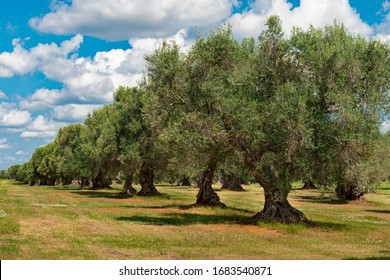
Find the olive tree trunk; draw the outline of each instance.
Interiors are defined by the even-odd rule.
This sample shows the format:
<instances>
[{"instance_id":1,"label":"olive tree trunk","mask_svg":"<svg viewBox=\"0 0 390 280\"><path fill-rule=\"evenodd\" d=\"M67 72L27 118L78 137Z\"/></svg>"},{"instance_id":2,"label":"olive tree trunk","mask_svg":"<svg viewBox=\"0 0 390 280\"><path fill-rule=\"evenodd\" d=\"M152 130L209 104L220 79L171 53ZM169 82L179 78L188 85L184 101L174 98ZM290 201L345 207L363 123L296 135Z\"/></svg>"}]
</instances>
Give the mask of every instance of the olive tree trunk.
<instances>
[{"instance_id":1,"label":"olive tree trunk","mask_svg":"<svg viewBox=\"0 0 390 280\"><path fill-rule=\"evenodd\" d=\"M132 194L136 194L137 191L136 190L132 185L133 177L133 172L129 172L131 173L128 173L125 179L125 181L123 189L121 192L121 194L125 194L128 195Z\"/></svg>"},{"instance_id":2,"label":"olive tree trunk","mask_svg":"<svg viewBox=\"0 0 390 280\"><path fill-rule=\"evenodd\" d=\"M81 189L88 187L89 187L90 183L88 178L84 177L81 177L78 181L79 184Z\"/></svg>"},{"instance_id":3,"label":"olive tree trunk","mask_svg":"<svg viewBox=\"0 0 390 280\"><path fill-rule=\"evenodd\" d=\"M183 186L191 186L191 183L189 177L185 176L183 176L180 181L180 185Z\"/></svg>"},{"instance_id":4,"label":"olive tree trunk","mask_svg":"<svg viewBox=\"0 0 390 280\"><path fill-rule=\"evenodd\" d=\"M222 190L239 191L244 191L244 190L241 185L241 181L237 178L236 174L230 172L228 173L222 172Z\"/></svg>"},{"instance_id":5,"label":"olive tree trunk","mask_svg":"<svg viewBox=\"0 0 390 280\"><path fill-rule=\"evenodd\" d=\"M217 166L217 161L210 161L208 165L206 170L204 171L200 181L199 184L199 190L197 196L196 205L213 206L226 207L225 203L220 202L220 199L216 192L213 190L212 185L212 180L215 170Z\"/></svg>"},{"instance_id":6,"label":"olive tree trunk","mask_svg":"<svg viewBox=\"0 0 390 280\"><path fill-rule=\"evenodd\" d=\"M304 180L304 184L302 188L303 189L318 189L314 186L316 185L312 182L314 181L308 180Z\"/></svg>"},{"instance_id":7,"label":"olive tree trunk","mask_svg":"<svg viewBox=\"0 0 390 280\"><path fill-rule=\"evenodd\" d=\"M263 220L268 221L286 223L291 223L308 222L308 220L302 212L290 205L287 198L283 199L275 199L273 192L265 189L265 203L263 209L259 212L254 215L253 218L255 221L259 221Z\"/></svg>"},{"instance_id":8,"label":"olive tree trunk","mask_svg":"<svg viewBox=\"0 0 390 280\"><path fill-rule=\"evenodd\" d=\"M364 196L364 190L356 184L347 182L340 184L337 185L335 192L336 191L337 196L339 199L352 200L360 200L360 197Z\"/></svg>"},{"instance_id":9,"label":"olive tree trunk","mask_svg":"<svg viewBox=\"0 0 390 280\"><path fill-rule=\"evenodd\" d=\"M101 189L110 188L111 182L112 184L111 179L105 177L102 173L98 173L92 180L92 189L97 190L97 189Z\"/></svg>"},{"instance_id":10,"label":"olive tree trunk","mask_svg":"<svg viewBox=\"0 0 390 280\"><path fill-rule=\"evenodd\" d=\"M160 194L157 190L154 184L154 175L153 168L147 164L143 163L140 170L140 177L139 181L141 186L141 190L138 193L139 196L151 196L160 195Z\"/></svg>"},{"instance_id":11,"label":"olive tree trunk","mask_svg":"<svg viewBox=\"0 0 390 280\"><path fill-rule=\"evenodd\" d=\"M221 117L225 128L228 133L230 133L229 138L230 143L243 153L244 157L244 162L245 164L251 172L256 181L264 190L265 202L262 210L253 216L253 221L265 220L269 221L287 223L308 222L308 220L302 212L291 206L287 199L288 192L284 197L275 197L278 187L264 179L261 172L257 167L263 156L268 152L274 152L272 147L265 145L262 147L252 147L245 138L232 132L232 124L227 114L224 113Z\"/></svg>"}]
</instances>

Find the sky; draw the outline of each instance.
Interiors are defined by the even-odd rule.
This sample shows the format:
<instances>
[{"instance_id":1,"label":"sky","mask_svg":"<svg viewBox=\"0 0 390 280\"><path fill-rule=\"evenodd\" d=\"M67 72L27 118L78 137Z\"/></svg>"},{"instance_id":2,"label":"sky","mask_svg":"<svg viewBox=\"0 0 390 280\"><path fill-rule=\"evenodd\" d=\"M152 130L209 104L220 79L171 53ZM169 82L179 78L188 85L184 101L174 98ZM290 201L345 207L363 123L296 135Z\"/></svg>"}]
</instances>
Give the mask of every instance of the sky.
<instances>
[{"instance_id":1,"label":"sky","mask_svg":"<svg viewBox=\"0 0 390 280\"><path fill-rule=\"evenodd\" d=\"M29 159L36 148L50 142L54 139L59 128L75 122L83 122L87 114L111 102L114 90L120 86L136 86L141 77L144 66L143 56L150 52L165 40L176 40L183 50L188 49L198 32L205 33L213 28L226 22L231 24L235 36L238 40L248 36L258 36L264 28L264 23L269 16L275 14L280 16L287 35L294 25L306 28L311 24L317 27L322 27L336 20L344 24L351 33L360 34L368 38L374 37L390 42L390 1L376 0L255 0L248 1L228 0L27 0L0 0L0 169L7 169L10 165L23 163ZM390 130L390 120L381 124L382 131Z\"/></svg>"}]
</instances>

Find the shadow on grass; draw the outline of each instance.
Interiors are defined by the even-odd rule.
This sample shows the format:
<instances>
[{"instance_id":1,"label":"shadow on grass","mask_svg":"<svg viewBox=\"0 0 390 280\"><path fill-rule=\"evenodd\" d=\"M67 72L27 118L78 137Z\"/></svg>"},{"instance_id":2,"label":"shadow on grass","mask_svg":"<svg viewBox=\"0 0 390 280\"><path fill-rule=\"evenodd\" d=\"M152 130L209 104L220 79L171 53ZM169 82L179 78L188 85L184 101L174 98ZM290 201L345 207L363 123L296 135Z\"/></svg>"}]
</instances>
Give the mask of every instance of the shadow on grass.
<instances>
[{"instance_id":1,"label":"shadow on grass","mask_svg":"<svg viewBox=\"0 0 390 280\"><path fill-rule=\"evenodd\" d=\"M173 184L157 184L155 185L158 189L160 187L165 188L163 187L177 189L182 189L184 190L192 188L194 186L184 186Z\"/></svg>"},{"instance_id":2,"label":"shadow on grass","mask_svg":"<svg viewBox=\"0 0 390 280\"><path fill-rule=\"evenodd\" d=\"M220 189L214 189L216 193L217 192L225 192L230 193L228 192L233 193L244 193L249 191L244 189L242 190L233 190L218 188Z\"/></svg>"},{"instance_id":3,"label":"shadow on grass","mask_svg":"<svg viewBox=\"0 0 390 280\"><path fill-rule=\"evenodd\" d=\"M296 198L299 200L297 201L314 203L325 204L329 204L333 205L342 204L347 204L350 202L347 200L343 199L333 200L329 198L310 196L297 195Z\"/></svg>"},{"instance_id":4,"label":"shadow on grass","mask_svg":"<svg viewBox=\"0 0 390 280\"><path fill-rule=\"evenodd\" d=\"M148 209L163 209L176 208L182 210L187 210L193 208L206 207L208 206L200 206L196 204L177 204L157 205L142 205L137 204L133 205L126 205L122 207L126 208L130 208L135 209L139 208ZM228 207L224 208L227 209L239 212L252 214L257 213L246 209L242 209L233 207Z\"/></svg>"},{"instance_id":5,"label":"shadow on grass","mask_svg":"<svg viewBox=\"0 0 390 280\"><path fill-rule=\"evenodd\" d=\"M94 191L82 191L78 190L80 191L73 191L70 193L89 197L92 198L107 198L122 199L126 199L132 197L132 195L128 195L122 194L119 192L112 192Z\"/></svg>"},{"instance_id":6,"label":"shadow on grass","mask_svg":"<svg viewBox=\"0 0 390 280\"><path fill-rule=\"evenodd\" d=\"M371 210L366 210L364 211L376 213L386 214L390 214L390 210L379 210L373 209Z\"/></svg>"},{"instance_id":7,"label":"shadow on grass","mask_svg":"<svg viewBox=\"0 0 390 280\"><path fill-rule=\"evenodd\" d=\"M155 225L162 226L166 225L183 226L197 224L237 224L242 222L248 218L244 216L234 215L202 215L198 214L186 213L180 214L172 213L170 214L165 214L159 217L141 216L129 216L127 217L123 216L115 218L115 220L122 221L134 222L151 225Z\"/></svg>"},{"instance_id":8,"label":"shadow on grass","mask_svg":"<svg viewBox=\"0 0 390 280\"><path fill-rule=\"evenodd\" d=\"M193 205L191 203L190 205L186 204L177 204L159 205L140 205L136 204L134 205L126 205L122 207L126 208L130 208L135 209L139 208L144 209L162 209L177 208L183 210L187 210L191 208L192 208Z\"/></svg>"},{"instance_id":9,"label":"shadow on grass","mask_svg":"<svg viewBox=\"0 0 390 280\"><path fill-rule=\"evenodd\" d=\"M68 185L69 186L58 185L56 186L50 186L52 187L48 186L54 190L63 190L68 191L66 190L71 191L80 191L80 187L76 186Z\"/></svg>"},{"instance_id":10,"label":"shadow on grass","mask_svg":"<svg viewBox=\"0 0 390 280\"><path fill-rule=\"evenodd\" d=\"M386 255L388 256L373 256L365 258L361 258L351 257L349 259L349 257L344 260L390 260L390 255Z\"/></svg>"},{"instance_id":11,"label":"shadow on grass","mask_svg":"<svg viewBox=\"0 0 390 280\"><path fill-rule=\"evenodd\" d=\"M142 198L146 200L151 199L149 200L161 199L165 199L170 200L171 196L167 194L160 194L153 196L139 196L133 195L123 194L118 191L114 192L105 191L83 190L78 189L78 191L73 191L70 193L86 196L93 198L105 198L122 199L126 199L136 197Z\"/></svg>"},{"instance_id":12,"label":"shadow on grass","mask_svg":"<svg viewBox=\"0 0 390 280\"><path fill-rule=\"evenodd\" d=\"M327 230L344 231L349 229L350 228L348 225L339 223L331 222L309 221L311 222L308 223L308 227L322 229Z\"/></svg>"}]
</instances>

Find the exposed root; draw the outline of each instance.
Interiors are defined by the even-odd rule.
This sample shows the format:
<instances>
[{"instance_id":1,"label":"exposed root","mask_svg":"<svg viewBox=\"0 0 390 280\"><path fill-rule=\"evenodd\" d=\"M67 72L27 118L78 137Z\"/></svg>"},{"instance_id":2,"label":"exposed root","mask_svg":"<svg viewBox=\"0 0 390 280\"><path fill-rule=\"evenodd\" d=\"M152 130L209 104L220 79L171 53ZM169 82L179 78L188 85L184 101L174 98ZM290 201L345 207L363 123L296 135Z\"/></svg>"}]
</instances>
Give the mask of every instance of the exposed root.
<instances>
[{"instance_id":1,"label":"exposed root","mask_svg":"<svg viewBox=\"0 0 390 280\"><path fill-rule=\"evenodd\" d=\"M287 200L283 202L268 202L262 211L255 214L252 218L253 221L266 221L286 223L308 223L309 221L303 213L297 209L291 206Z\"/></svg>"}]
</instances>

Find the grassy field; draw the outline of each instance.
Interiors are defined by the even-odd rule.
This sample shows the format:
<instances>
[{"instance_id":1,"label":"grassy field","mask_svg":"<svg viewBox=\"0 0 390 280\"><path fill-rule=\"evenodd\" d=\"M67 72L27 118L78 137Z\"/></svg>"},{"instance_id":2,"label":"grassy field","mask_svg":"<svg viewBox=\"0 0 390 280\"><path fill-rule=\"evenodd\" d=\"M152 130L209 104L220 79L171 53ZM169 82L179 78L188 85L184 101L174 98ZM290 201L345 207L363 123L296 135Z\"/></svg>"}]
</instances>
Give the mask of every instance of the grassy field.
<instances>
[{"instance_id":1,"label":"grassy field","mask_svg":"<svg viewBox=\"0 0 390 280\"><path fill-rule=\"evenodd\" d=\"M0 259L390 259L390 184L383 184L376 194L367 194L363 200L346 203L333 201L330 194L322 194L316 190L293 190L289 197L291 204L305 213L314 225L290 225L263 223L252 225L241 223L261 209L263 201L261 188L255 185L245 186L246 192L239 193L226 191L218 191L223 202L228 205L228 209L216 209L204 207L191 207L195 200L197 190L193 188L164 185L156 186L163 196L150 198L138 197L123 197L118 194L121 187L116 185L112 190L97 191L81 190L76 187L33 187L17 184L3 179L0 183ZM214 189L219 190L220 186L216 185Z\"/></svg>"}]
</instances>

